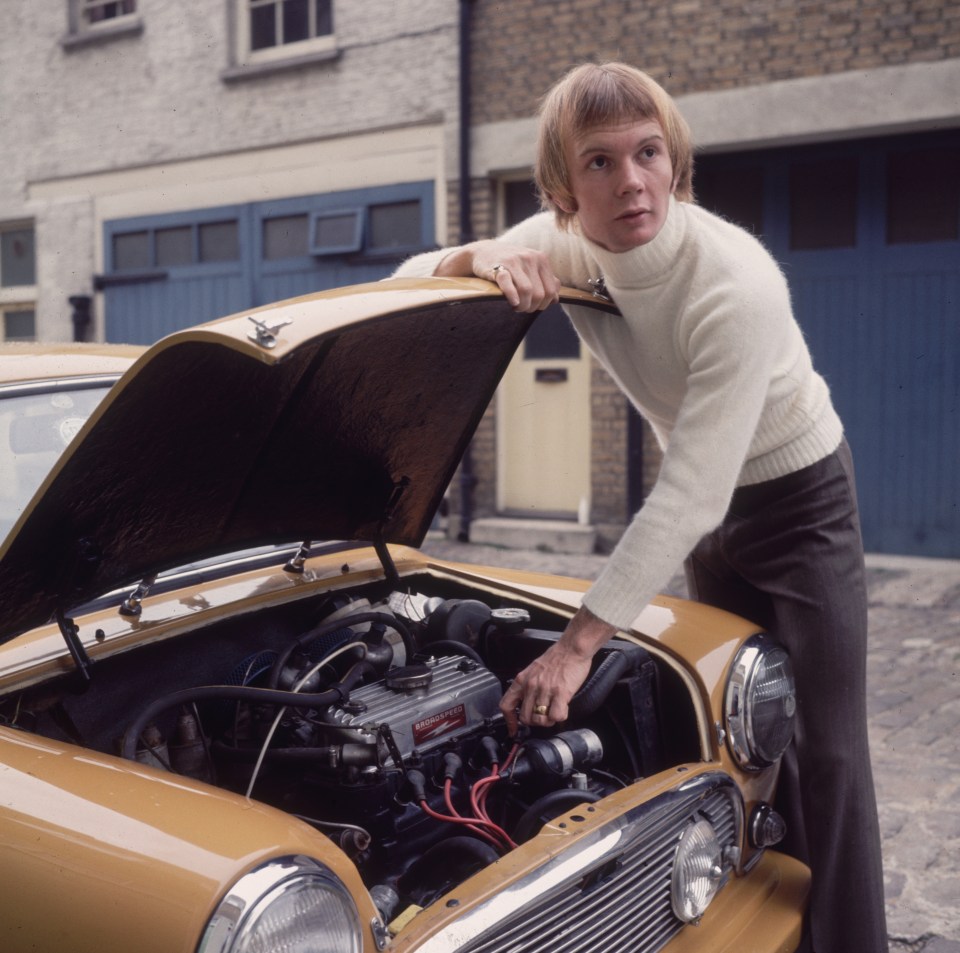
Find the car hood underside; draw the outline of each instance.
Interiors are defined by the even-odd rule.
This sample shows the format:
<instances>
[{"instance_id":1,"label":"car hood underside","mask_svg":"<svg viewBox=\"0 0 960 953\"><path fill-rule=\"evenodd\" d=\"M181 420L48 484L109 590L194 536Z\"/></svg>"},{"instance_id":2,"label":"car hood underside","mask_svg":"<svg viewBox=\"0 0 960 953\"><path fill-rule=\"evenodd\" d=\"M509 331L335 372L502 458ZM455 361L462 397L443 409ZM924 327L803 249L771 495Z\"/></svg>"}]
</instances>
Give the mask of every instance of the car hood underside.
<instances>
[{"instance_id":1,"label":"car hood underside","mask_svg":"<svg viewBox=\"0 0 960 953\"><path fill-rule=\"evenodd\" d=\"M6 639L96 596L177 565L257 545L304 540L350 540L420 544L464 450L533 316L516 314L487 282L436 280L389 281L296 299L174 334L151 348L112 390L63 455L0 552L0 638ZM591 298L574 294L568 300L589 305Z\"/></svg>"}]
</instances>

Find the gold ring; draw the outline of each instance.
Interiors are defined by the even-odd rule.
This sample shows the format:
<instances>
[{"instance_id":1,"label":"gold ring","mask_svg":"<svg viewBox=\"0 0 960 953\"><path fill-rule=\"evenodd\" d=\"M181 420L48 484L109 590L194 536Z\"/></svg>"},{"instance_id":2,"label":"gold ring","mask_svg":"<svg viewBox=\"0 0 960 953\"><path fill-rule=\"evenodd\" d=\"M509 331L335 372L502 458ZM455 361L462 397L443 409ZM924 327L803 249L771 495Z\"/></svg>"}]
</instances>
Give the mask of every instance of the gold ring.
<instances>
[{"instance_id":1,"label":"gold ring","mask_svg":"<svg viewBox=\"0 0 960 953\"><path fill-rule=\"evenodd\" d=\"M548 711L548 705L536 705L533 709L533 714L541 716L545 716Z\"/></svg>"}]
</instances>

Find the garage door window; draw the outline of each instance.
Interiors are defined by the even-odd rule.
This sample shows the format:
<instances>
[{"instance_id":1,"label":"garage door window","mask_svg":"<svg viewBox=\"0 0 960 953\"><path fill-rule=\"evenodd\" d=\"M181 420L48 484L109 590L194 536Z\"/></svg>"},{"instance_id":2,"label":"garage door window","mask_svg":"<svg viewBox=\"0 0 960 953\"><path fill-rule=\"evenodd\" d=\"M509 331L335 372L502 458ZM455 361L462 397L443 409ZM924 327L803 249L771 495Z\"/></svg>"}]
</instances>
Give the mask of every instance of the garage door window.
<instances>
[{"instance_id":1,"label":"garage door window","mask_svg":"<svg viewBox=\"0 0 960 953\"><path fill-rule=\"evenodd\" d=\"M415 200L374 205L370 207L369 214L370 229L369 246L371 250L380 251L391 249L411 249L420 245L422 228L420 203Z\"/></svg>"},{"instance_id":2,"label":"garage door window","mask_svg":"<svg viewBox=\"0 0 960 953\"><path fill-rule=\"evenodd\" d=\"M277 261L308 256L320 257L354 255L372 258L386 255L394 257L421 250L426 246L424 208L419 199L377 203L346 208L264 217L262 224L263 260Z\"/></svg>"},{"instance_id":3,"label":"garage door window","mask_svg":"<svg viewBox=\"0 0 960 953\"><path fill-rule=\"evenodd\" d=\"M112 257L112 272L136 272L194 265L238 261L239 254L238 221L229 221L193 223L168 227L113 232L111 245Z\"/></svg>"},{"instance_id":4,"label":"garage door window","mask_svg":"<svg viewBox=\"0 0 960 953\"><path fill-rule=\"evenodd\" d=\"M917 150L892 152L888 154L886 183L887 203L886 240L888 244L952 241L960 239L960 148L932 148Z\"/></svg>"},{"instance_id":5,"label":"garage door window","mask_svg":"<svg viewBox=\"0 0 960 953\"><path fill-rule=\"evenodd\" d=\"M859 164L857 156L848 156L791 163L789 174L790 247L794 251L855 247L857 239L857 199L859 180Z\"/></svg>"},{"instance_id":6,"label":"garage door window","mask_svg":"<svg viewBox=\"0 0 960 953\"><path fill-rule=\"evenodd\" d=\"M281 216L265 219L263 223L263 257L267 262L305 256L307 252L308 242L309 216L305 214Z\"/></svg>"},{"instance_id":7,"label":"garage door window","mask_svg":"<svg viewBox=\"0 0 960 953\"><path fill-rule=\"evenodd\" d=\"M757 235L761 235L764 230L764 168L760 165L738 165L726 168L708 165L704 165L697 168L694 184L697 203L717 213Z\"/></svg>"}]
</instances>

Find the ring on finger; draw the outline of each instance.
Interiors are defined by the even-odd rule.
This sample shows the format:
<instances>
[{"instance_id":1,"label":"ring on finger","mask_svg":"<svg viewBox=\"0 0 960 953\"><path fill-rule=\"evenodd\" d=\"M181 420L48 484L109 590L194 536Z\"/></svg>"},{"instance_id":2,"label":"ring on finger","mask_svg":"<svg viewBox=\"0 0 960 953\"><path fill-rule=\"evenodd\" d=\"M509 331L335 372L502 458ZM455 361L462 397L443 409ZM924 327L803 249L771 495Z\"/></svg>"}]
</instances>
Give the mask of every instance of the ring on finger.
<instances>
[{"instance_id":1,"label":"ring on finger","mask_svg":"<svg viewBox=\"0 0 960 953\"><path fill-rule=\"evenodd\" d=\"M541 704L534 706L533 711L533 715L545 716L548 711L548 705Z\"/></svg>"},{"instance_id":2,"label":"ring on finger","mask_svg":"<svg viewBox=\"0 0 960 953\"><path fill-rule=\"evenodd\" d=\"M493 266L492 270L495 281L496 280L500 272L508 273L507 271L501 263L498 263Z\"/></svg>"}]
</instances>

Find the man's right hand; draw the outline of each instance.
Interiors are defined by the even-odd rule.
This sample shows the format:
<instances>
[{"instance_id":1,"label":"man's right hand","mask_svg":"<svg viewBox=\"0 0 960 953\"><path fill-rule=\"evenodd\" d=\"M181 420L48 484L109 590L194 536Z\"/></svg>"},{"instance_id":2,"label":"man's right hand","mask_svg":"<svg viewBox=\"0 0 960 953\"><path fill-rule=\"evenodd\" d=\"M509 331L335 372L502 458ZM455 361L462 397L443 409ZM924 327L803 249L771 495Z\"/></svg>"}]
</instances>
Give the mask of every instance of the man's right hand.
<instances>
[{"instance_id":1,"label":"man's right hand","mask_svg":"<svg viewBox=\"0 0 960 953\"><path fill-rule=\"evenodd\" d=\"M549 260L543 253L535 250L494 240L481 240L454 249L442 259L434 272L437 277L478 277L497 283L514 310L524 313L542 311L559 300L560 281L554 273Z\"/></svg>"}]
</instances>

